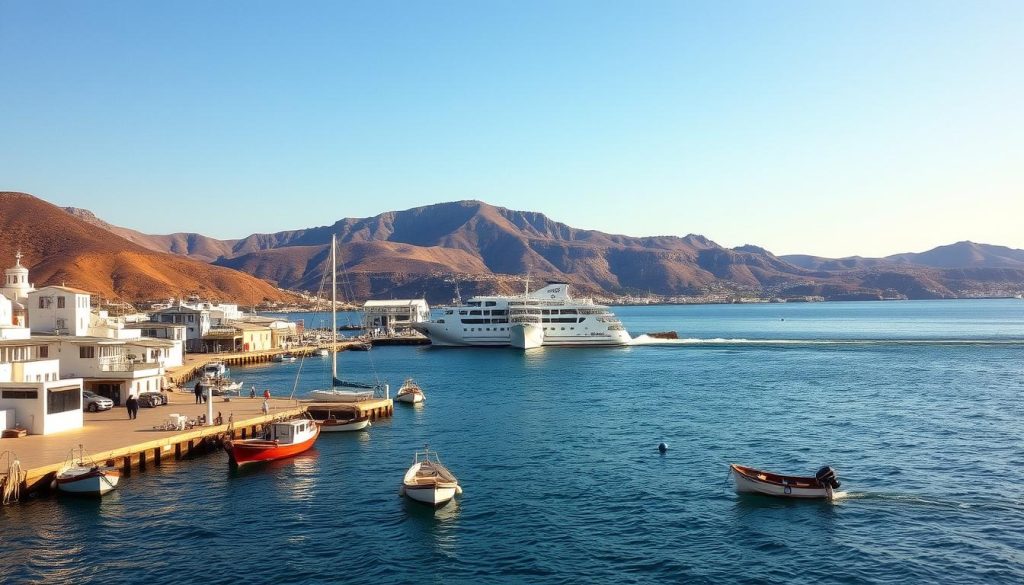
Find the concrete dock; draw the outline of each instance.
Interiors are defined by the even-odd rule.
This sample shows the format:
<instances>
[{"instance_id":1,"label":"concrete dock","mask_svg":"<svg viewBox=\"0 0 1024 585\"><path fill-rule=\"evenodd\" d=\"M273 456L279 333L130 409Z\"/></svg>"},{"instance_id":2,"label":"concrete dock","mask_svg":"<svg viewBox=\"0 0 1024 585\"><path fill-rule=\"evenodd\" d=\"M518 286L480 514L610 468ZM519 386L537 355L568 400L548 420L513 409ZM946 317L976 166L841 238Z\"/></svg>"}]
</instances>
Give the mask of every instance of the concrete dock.
<instances>
[{"instance_id":1,"label":"concrete dock","mask_svg":"<svg viewBox=\"0 0 1024 585\"><path fill-rule=\"evenodd\" d=\"M222 424L192 428L184 431L160 429L172 413L196 419L207 414L207 404L196 404L192 392L170 392L168 405L140 409L137 419L129 421L126 408L120 407L96 413L84 413L85 423L83 428L47 436L34 435L13 439L0 439L0 452L11 451L20 463L23 472L20 481L22 498L47 491L54 476L62 468L71 449L82 445L96 463L111 462L121 469L124 476L144 470L150 465L159 465L167 458L179 459L219 448L222 439L251 437L268 423L301 415L309 404L296 400L271 398L269 415L262 414L263 397L213 397L213 416L222 418ZM373 419L390 416L394 413L391 399L373 399L348 405Z\"/></svg>"}]
</instances>

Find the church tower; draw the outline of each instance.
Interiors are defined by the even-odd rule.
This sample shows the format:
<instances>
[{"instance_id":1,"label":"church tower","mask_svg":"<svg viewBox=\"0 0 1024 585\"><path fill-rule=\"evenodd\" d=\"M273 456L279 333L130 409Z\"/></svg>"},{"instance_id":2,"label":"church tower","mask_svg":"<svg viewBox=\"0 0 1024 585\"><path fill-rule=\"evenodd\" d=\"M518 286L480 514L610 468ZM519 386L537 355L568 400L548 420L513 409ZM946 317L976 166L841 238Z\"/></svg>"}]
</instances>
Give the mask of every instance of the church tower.
<instances>
[{"instance_id":1,"label":"church tower","mask_svg":"<svg viewBox=\"0 0 1024 585\"><path fill-rule=\"evenodd\" d=\"M22 266L20 262L22 255L19 249L15 256L16 260L16 265L5 270L4 281L0 292L13 303L26 303L28 293L35 290L33 286L29 283L28 276L29 271L26 267Z\"/></svg>"}]
</instances>

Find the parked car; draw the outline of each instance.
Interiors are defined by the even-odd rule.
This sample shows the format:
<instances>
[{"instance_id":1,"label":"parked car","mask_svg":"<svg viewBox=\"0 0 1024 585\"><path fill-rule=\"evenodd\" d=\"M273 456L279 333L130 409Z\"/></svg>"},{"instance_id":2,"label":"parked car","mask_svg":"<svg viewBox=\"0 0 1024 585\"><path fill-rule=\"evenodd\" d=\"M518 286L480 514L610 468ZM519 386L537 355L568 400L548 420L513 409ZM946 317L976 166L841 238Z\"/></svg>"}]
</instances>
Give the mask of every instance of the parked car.
<instances>
[{"instance_id":1,"label":"parked car","mask_svg":"<svg viewBox=\"0 0 1024 585\"><path fill-rule=\"evenodd\" d=\"M83 409L87 410L90 412L97 412L103 410L110 410L113 406L113 401L110 399L96 394L90 391L83 391Z\"/></svg>"},{"instance_id":2,"label":"parked car","mask_svg":"<svg viewBox=\"0 0 1024 585\"><path fill-rule=\"evenodd\" d=\"M144 392L139 394L138 398L140 407L145 407L149 408L167 404L168 400L165 394L158 392Z\"/></svg>"}]
</instances>

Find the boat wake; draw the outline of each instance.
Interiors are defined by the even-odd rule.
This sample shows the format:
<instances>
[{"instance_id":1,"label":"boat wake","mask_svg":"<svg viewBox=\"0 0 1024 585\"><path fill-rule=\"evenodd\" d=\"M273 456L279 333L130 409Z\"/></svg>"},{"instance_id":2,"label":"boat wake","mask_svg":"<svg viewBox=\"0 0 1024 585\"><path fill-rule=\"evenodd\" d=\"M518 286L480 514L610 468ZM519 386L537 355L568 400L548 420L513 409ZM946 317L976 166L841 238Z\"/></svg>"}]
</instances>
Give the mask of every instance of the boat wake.
<instances>
[{"instance_id":1,"label":"boat wake","mask_svg":"<svg viewBox=\"0 0 1024 585\"><path fill-rule=\"evenodd\" d=\"M938 346L1024 346L1024 339L759 339L737 338L695 338L663 339L643 334L632 339L630 346L690 347L697 346L837 346L909 345Z\"/></svg>"}]
</instances>

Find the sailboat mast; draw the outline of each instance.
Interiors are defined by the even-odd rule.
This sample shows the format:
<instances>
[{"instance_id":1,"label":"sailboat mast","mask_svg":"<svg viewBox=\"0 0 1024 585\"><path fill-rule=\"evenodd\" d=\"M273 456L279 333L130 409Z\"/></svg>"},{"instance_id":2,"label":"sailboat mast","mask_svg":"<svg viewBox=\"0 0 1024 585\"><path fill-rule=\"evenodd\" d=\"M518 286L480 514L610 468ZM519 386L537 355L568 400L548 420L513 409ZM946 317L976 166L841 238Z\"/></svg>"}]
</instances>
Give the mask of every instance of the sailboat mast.
<instances>
[{"instance_id":1,"label":"sailboat mast","mask_svg":"<svg viewBox=\"0 0 1024 585\"><path fill-rule=\"evenodd\" d=\"M337 318L336 313L337 309L336 304L336 238L332 233L331 252L332 280L332 368L332 385L334 380L337 379Z\"/></svg>"}]
</instances>

